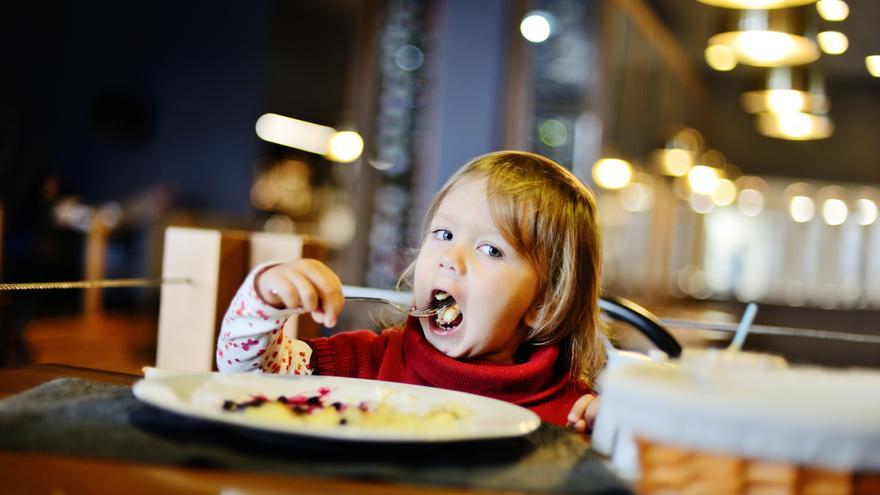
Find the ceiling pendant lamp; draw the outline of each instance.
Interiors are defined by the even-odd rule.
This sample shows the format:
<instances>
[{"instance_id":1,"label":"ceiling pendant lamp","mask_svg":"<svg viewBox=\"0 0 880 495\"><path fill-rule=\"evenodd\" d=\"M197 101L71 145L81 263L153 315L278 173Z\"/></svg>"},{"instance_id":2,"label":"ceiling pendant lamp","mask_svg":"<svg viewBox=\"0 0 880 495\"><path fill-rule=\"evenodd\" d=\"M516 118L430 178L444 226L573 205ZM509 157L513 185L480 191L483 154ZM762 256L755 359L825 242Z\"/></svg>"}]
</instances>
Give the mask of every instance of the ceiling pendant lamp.
<instances>
[{"instance_id":1,"label":"ceiling pendant lamp","mask_svg":"<svg viewBox=\"0 0 880 495\"><path fill-rule=\"evenodd\" d=\"M709 5L726 8L737 9L774 9L779 8L800 6L813 3L817 0L697 0L700 2Z\"/></svg>"},{"instance_id":2,"label":"ceiling pendant lamp","mask_svg":"<svg viewBox=\"0 0 880 495\"><path fill-rule=\"evenodd\" d=\"M818 115L801 112L778 113L763 113L756 116L756 127L761 134L766 136L780 139L801 141L825 139L831 136L833 132L833 122L825 115Z\"/></svg>"},{"instance_id":3,"label":"ceiling pendant lamp","mask_svg":"<svg viewBox=\"0 0 880 495\"><path fill-rule=\"evenodd\" d=\"M815 39L815 33L808 32L807 17L804 7L766 10L730 10L727 30L711 37L708 41L708 45L726 45L735 52L739 63L762 67L772 67L807 64L819 59L820 51Z\"/></svg>"},{"instance_id":4,"label":"ceiling pendant lamp","mask_svg":"<svg viewBox=\"0 0 880 495\"><path fill-rule=\"evenodd\" d=\"M829 108L829 101L826 95L824 80L820 72L803 66L793 67L786 66L768 68L754 88L744 93L741 98L741 104L746 111L754 114L763 113L773 113L778 114L794 112L805 112L815 114L825 114Z\"/></svg>"}]
</instances>

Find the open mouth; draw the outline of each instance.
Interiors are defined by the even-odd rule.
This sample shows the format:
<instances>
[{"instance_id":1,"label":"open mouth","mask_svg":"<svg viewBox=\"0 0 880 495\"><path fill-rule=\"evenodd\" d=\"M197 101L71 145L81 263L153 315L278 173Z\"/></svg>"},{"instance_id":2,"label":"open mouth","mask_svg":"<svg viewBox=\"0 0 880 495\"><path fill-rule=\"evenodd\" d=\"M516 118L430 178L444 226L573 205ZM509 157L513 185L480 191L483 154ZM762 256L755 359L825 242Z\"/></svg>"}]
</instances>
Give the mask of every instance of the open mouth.
<instances>
[{"instance_id":1,"label":"open mouth","mask_svg":"<svg viewBox=\"0 0 880 495\"><path fill-rule=\"evenodd\" d=\"M432 294L432 298L431 307L435 307L446 306L439 310L433 318L433 321L441 330L448 331L453 329L460 325L463 319L463 315L458 305L449 293L441 290L435 290ZM452 299L452 303L450 304L450 299Z\"/></svg>"}]
</instances>

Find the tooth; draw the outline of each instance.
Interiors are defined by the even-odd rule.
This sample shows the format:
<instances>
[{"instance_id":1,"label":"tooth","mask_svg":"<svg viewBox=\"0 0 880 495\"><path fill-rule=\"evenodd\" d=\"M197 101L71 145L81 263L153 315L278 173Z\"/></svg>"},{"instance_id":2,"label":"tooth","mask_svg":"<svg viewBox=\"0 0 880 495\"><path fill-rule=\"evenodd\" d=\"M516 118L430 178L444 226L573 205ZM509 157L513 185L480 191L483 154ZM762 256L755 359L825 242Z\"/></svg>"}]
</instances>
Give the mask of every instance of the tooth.
<instances>
[{"instance_id":1,"label":"tooth","mask_svg":"<svg viewBox=\"0 0 880 495\"><path fill-rule=\"evenodd\" d=\"M439 300L438 301L447 299L449 296L449 294L443 291L437 291L434 296L435 300Z\"/></svg>"}]
</instances>

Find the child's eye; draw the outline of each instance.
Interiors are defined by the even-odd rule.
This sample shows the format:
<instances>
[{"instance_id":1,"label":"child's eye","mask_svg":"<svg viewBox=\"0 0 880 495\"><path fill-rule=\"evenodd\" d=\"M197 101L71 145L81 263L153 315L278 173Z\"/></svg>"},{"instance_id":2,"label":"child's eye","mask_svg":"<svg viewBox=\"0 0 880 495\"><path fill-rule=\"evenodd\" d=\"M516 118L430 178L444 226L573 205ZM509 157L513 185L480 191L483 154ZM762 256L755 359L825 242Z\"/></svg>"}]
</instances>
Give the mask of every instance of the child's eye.
<instances>
[{"instance_id":1,"label":"child's eye","mask_svg":"<svg viewBox=\"0 0 880 495\"><path fill-rule=\"evenodd\" d=\"M478 249L488 256L495 258L499 258L503 257L503 253L496 247L490 244L483 244L478 247Z\"/></svg>"},{"instance_id":2,"label":"child's eye","mask_svg":"<svg viewBox=\"0 0 880 495\"><path fill-rule=\"evenodd\" d=\"M432 236L437 239L444 241L448 241L452 240L453 236L451 232L445 229L437 229L432 231Z\"/></svg>"}]
</instances>

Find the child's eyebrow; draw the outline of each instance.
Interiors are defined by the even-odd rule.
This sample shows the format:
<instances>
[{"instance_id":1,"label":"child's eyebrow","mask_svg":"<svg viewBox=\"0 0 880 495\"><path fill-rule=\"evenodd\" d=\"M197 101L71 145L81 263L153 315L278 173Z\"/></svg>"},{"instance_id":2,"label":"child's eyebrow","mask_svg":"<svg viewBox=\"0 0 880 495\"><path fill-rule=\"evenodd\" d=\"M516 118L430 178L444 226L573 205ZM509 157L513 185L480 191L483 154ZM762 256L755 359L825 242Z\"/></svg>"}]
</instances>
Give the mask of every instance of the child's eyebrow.
<instances>
[{"instance_id":1,"label":"child's eyebrow","mask_svg":"<svg viewBox=\"0 0 880 495\"><path fill-rule=\"evenodd\" d=\"M442 213L438 212L437 213L436 212L431 220L431 224L439 221L442 223L449 223L451 220L448 216Z\"/></svg>"}]
</instances>

